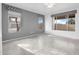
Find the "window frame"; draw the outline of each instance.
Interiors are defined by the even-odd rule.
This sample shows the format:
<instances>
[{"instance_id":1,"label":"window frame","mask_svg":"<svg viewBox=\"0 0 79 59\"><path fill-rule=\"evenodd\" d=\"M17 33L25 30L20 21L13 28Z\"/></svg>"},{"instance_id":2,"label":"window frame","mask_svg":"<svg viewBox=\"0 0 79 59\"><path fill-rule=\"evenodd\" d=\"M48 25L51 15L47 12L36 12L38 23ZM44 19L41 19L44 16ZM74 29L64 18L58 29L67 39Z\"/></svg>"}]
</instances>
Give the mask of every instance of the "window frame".
<instances>
[{"instance_id":1,"label":"window frame","mask_svg":"<svg viewBox=\"0 0 79 59\"><path fill-rule=\"evenodd\" d=\"M54 20L58 20L57 19L55 15L52 19L53 19L53 30L58 30L57 27L57 26L54 22L56 21ZM74 20L75 20L76 14L75 12L74 14L75 16L69 17L71 15L67 14L65 17L67 18L64 18L69 20L70 18L74 18ZM69 25L67 21L67 30L59 30L62 31L75 31L75 24L74 26L74 30L69 30ZM62 17L62 19L63 19L63 18ZM77 22L75 22L75 23L76 23Z\"/></svg>"}]
</instances>

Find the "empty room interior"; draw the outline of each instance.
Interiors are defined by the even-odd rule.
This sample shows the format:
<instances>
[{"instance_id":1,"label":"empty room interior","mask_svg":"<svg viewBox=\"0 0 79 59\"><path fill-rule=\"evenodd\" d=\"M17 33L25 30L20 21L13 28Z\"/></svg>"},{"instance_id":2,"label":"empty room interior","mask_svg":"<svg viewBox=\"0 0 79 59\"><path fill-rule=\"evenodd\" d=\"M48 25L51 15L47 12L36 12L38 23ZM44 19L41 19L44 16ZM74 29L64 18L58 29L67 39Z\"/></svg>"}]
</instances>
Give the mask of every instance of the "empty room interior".
<instances>
[{"instance_id":1,"label":"empty room interior","mask_svg":"<svg viewBox=\"0 0 79 59\"><path fill-rule=\"evenodd\" d=\"M1 15L0 17L1 21L0 19L1 24L0 29L1 27L0 32L0 54L3 55L79 55L79 3L0 3L0 15Z\"/></svg>"}]
</instances>

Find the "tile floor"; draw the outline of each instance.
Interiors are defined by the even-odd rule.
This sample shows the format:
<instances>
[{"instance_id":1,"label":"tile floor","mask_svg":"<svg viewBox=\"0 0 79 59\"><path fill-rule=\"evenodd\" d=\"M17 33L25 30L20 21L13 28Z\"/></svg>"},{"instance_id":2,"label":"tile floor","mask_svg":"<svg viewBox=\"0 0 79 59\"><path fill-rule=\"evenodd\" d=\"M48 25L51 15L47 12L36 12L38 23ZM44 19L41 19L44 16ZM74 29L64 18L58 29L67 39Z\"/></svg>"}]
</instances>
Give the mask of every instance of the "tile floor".
<instances>
[{"instance_id":1,"label":"tile floor","mask_svg":"<svg viewBox=\"0 0 79 59\"><path fill-rule=\"evenodd\" d=\"M53 35L44 34L40 34L38 35L37 35L27 38L16 40L7 42L3 42L3 55L79 55L79 40L71 39L66 38Z\"/></svg>"}]
</instances>

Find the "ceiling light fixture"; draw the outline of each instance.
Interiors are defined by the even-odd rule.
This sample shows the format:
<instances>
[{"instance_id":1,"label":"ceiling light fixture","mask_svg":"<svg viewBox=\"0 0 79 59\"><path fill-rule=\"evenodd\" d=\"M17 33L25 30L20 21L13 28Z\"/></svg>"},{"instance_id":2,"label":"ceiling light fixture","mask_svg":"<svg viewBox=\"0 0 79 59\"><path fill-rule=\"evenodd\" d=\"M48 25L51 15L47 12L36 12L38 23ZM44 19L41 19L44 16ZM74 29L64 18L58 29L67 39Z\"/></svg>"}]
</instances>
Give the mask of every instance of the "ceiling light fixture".
<instances>
[{"instance_id":1,"label":"ceiling light fixture","mask_svg":"<svg viewBox=\"0 0 79 59\"><path fill-rule=\"evenodd\" d=\"M44 5L45 5L49 8L51 8L56 4L54 3L44 3Z\"/></svg>"}]
</instances>

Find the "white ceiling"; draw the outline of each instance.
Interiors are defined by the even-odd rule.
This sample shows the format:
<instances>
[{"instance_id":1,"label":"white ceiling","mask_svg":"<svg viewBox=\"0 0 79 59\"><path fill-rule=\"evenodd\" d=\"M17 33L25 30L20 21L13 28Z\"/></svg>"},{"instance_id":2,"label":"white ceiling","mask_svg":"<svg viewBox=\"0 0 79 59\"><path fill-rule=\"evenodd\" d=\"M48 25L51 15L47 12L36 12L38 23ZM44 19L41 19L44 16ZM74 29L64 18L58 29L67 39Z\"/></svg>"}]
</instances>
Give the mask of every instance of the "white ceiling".
<instances>
[{"instance_id":1,"label":"white ceiling","mask_svg":"<svg viewBox=\"0 0 79 59\"><path fill-rule=\"evenodd\" d=\"M44 4L45 3L7 3L10 5L14 6L27 10L37 13L45 15L50 14L61 13L59 12L70 11L76 9L78 9L79 8L79 4L77 3L55 3L55 5L50 9L47 8Z\"/></svg>"}]
</instances>

